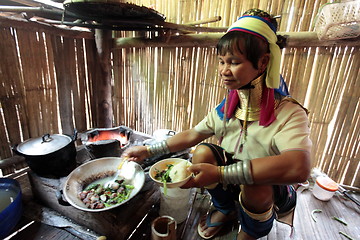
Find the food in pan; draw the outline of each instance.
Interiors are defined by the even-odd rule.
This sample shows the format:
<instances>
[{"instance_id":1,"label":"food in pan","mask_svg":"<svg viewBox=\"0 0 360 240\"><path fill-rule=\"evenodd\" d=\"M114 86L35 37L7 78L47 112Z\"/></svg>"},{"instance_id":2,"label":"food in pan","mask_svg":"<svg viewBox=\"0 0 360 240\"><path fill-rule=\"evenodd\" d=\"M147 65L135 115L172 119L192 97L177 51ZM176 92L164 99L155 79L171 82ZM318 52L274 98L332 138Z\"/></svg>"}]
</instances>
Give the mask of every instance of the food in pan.
<instances>
[{"instance_id":1,"label":"food in pan","mask_svg":"<svg viewBox=\"0 0 360 240\"><path fill-rule=\"evenodd\" d=\"M79 199L85 204L87 208L94 209L99 209L109 207L120 203L128 199L134 186L132 185L125 184L124 179L117 180L109 187L105 188L103 184L98 182L95 182L89 185L82 191L78 195Z\"/></svg>"}]
</instances>

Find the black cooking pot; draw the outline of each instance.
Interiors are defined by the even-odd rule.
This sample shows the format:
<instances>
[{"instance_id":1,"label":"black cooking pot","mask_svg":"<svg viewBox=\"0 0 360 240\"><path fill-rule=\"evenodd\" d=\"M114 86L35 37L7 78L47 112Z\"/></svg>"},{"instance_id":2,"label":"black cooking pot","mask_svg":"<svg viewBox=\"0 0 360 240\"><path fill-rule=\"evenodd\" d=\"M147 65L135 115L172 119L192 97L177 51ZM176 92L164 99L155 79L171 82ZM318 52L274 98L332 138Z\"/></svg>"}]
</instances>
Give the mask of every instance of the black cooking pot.
<instances>
[{"instance_id":1,"label":"black cooking pot","mask_svg":"<svg viewBox=\"0 0 360 240\"><path fill-rule=\"evenodd\" d=\"M73 137L67 135L57 134L46 134L41 137L37 138L32 138L25 141L13 147L14 153L21 156L24 156L27 163L32 171L41 176L47 176L52 175L56 177L60 177L67 176L72 170L76 168L76 154L77 154L75 145L76 137L76 131Z\"/></svg>"}]
</instances>

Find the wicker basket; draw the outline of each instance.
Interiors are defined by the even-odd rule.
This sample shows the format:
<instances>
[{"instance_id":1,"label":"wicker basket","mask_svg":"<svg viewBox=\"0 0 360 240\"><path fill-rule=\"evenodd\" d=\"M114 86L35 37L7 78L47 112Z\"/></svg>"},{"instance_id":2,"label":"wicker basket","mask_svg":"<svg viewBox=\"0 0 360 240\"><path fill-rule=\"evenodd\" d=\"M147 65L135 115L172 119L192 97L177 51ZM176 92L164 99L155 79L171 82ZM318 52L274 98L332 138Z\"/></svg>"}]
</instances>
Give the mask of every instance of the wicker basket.
<instances>
[{"instance_id":1,"label":"wicker basket","mask_svg":"<svg viewBox=\"0 0 360 240\"><path fill-rule=\"evenodd\" d=\"M320 40L326 40L324 39L332 40L350 38L358 37L360 34L360 1L359 0L353 1L337 3L331 3L323 5L320 9L315 23L315 29Z\"/></svg>"}]
</instances>

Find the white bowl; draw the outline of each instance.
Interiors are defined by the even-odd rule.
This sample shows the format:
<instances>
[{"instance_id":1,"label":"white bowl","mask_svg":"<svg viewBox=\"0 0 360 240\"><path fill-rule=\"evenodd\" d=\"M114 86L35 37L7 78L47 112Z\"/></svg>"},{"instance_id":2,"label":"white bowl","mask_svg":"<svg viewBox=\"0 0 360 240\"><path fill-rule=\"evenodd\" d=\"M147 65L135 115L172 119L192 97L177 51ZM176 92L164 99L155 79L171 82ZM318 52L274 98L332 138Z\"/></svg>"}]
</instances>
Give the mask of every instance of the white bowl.
<instances>
[{"instance_id":1,"label":"white bowl","mask_svg":"<svg viewBox=\"0 0 360 240\"><path fill-rule=\"evenodd\" d=\"M156 182L159 186L164 186L163 182L155 178L156 174L161 171L166 170L170 164L175 165L183 161L187 162L187 166L191 166L193 164L187 160L179 158L169 158L160 161L156 163L150 168L149 173L150 176L152 180ZM191 172L187 172L187 174L186 178L180 181L176 182L167 182L166 185L167 188L175 188L183 186L191 177Z\"/></svg>"}]
</instances>

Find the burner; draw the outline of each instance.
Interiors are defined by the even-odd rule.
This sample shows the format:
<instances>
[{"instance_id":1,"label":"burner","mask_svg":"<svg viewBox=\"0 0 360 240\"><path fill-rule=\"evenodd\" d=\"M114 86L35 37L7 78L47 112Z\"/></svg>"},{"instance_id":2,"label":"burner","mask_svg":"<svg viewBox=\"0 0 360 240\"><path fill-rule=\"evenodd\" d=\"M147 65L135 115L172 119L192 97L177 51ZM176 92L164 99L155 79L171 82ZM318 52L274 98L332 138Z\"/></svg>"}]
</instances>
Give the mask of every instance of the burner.
<instances>
[{"instance_id":1,"label":"burner","mask_svg":"<svg viewBox=\"0 0 360 240\"><path fill-rule=\"evenodd\" d=\"M93 129L81 134L81 139L82 143L86 148L89 152L93 158L108 157L119 157L124 149L130 145L130 137L133 132L130 128L123 126L111 128L97 128Z\"/></svg>"}]
</instances>

